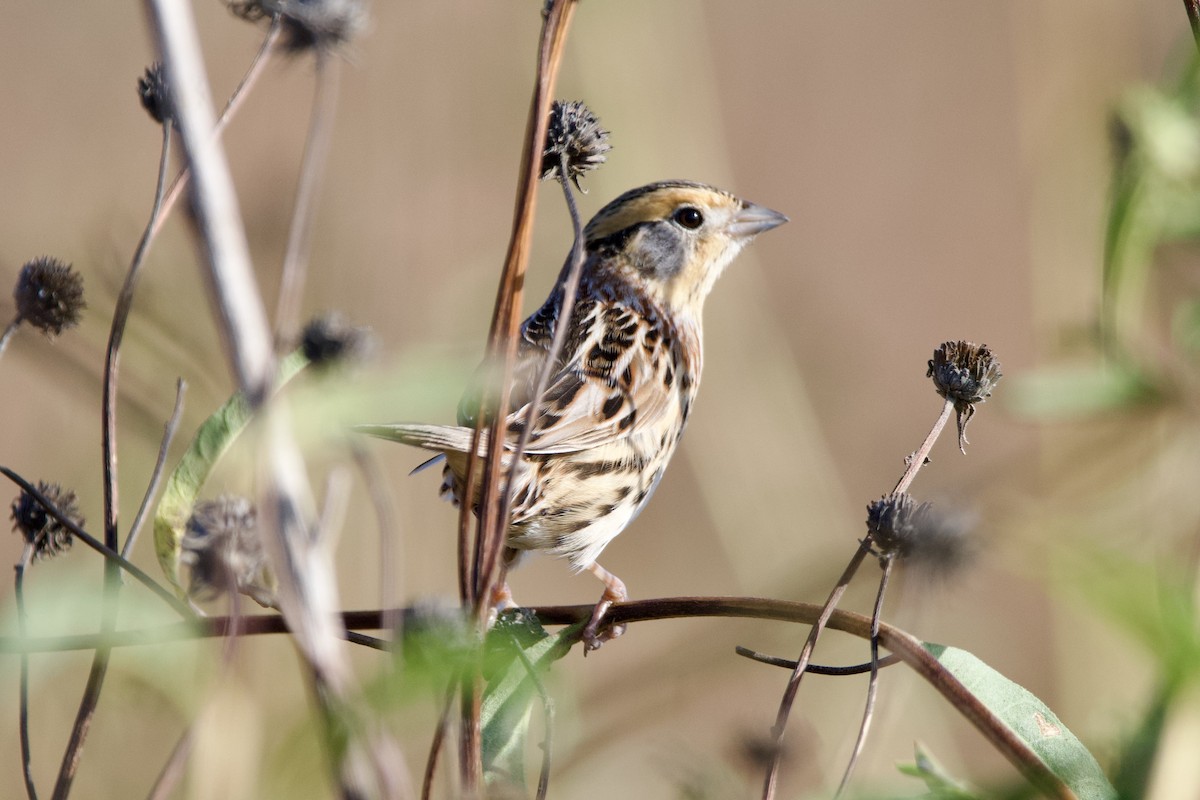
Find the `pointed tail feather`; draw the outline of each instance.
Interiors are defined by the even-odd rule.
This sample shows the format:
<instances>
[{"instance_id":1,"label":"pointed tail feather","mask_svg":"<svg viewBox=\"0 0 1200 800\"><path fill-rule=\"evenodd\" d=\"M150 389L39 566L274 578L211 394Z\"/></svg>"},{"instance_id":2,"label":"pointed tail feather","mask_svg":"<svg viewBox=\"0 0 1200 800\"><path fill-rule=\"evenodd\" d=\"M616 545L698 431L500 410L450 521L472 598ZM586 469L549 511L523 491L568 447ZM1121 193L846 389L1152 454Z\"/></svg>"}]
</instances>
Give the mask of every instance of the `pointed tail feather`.
<instances>
[{"instance_id":1,"label":"pointed tail feather","mask_svg":"<svg viewBox=\"0 0 1200 800\"><path fill-rule=\"evenodd\" d=\"M468 427L440 425L396 423L392 424L367 424L354 426L355 431L384 439L439 452L456 452L465 453L469 451L473 430ZM486 450L487 435L486 431L481 438L479 453L483 455Z\"/></svg>"}]
</instances>

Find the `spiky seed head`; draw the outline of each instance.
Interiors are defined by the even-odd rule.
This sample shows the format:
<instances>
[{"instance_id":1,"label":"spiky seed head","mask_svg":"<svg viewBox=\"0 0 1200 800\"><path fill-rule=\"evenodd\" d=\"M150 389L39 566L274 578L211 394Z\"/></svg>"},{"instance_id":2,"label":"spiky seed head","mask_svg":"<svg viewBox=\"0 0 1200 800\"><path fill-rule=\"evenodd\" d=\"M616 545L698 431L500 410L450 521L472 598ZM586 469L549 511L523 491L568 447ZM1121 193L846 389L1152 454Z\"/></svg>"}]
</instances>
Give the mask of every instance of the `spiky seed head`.
<instances>
[{"instance_id":1,"label":"spiky seed head","mask_svg":"<svg viewBox=\"0 0 1200 800\"><path fill-rule=\"evenodd\" d=\"M30 493L23 491L11 506L11 517L14 523L13 530L21 533L27 543L33 545L35 558L40 560L50 558L70 548L73 542L73 535L70 529L48 512L44 506ZM75 493L56 484L39 481L36 489L67 518L80 527L85 523L79 511Z\"/></svg>"},{"instance_id":2,"label":"spiky seed head","mask_svg":"<svg viewBox=\"0 0 1200 800\"><path fill-rule=\"evenodd\" d=\"M918 504L909 494L902 492L885 496L868 505L867 527L871 534L874 546L883 558L897 558L937 573L946 574L965 564L973 553L973 546L968 534L973 526L969 515L940 509L927 502Z\"/></svg>"},{"instance_id":3,"label":"spiky seed head","mask_svg":"<svg viewBox=\"0 0 1200 800\"><path fill-rule=\"evenodd\" d=\"M609 133L601 128L598 119L582 101L555 101L551 107L546 140L543 152L541 170L543 179L558 177L565 159L567 177L580 189L579 179L587 172L597 168L606 161L606 154L612 147L607 141Z\"/></svg>"},{"instance_id":4,"label":"spiky seed head","mask_svg":"<svg viewBox=\"0 0 1200 800\"><path fill-rule=\"evenodd\" d=\"M946 341L934 351L933 358L928 361L927 377L932 378L938 393L946 399L953 402L957 416L960 449L964 452L967 441L965 434L967 425L974 414L976 405L983 402L990 396L1001 377L1000 364L987 346L961 341Z\"/></svg>"},{"instance_id":5,"label":"spiky seed head","mask_svg":"<svg viewBox=\"0 0 1200 800\"><path fill-rule=\"evenodd\" d=\"M234 590L248 595L263 605L272 605L274 589L258 533L256 508L250 500L234 495L224 495L215 499L197 503L187 522L183 539L181 561L189 567L188 596L198 600L210 600L222 593Z\"/></svg>"},{"instance_id":6,"label":"spiky seed head","mask_svg":"<svg viewBox=\"0 0 1200 800\"><path fill-rule=\"evenodd\" d=\"M264 18L279 18L283 27L285 48L294 51L313 49L333 49L350 41L366 27L366 12L362 0L228 0L230 12L243 19L254 21Z\"/></svg>"},{"instance_id":7,"label":"spiky seed head","mask_svg":"<svg viewBox=\"0 0 1200 800\"><path fill-rule=\"evenodd\" d=\"M154 62L146 69L144 74L138 80L138 93L141 104L147 112L157 123L162 124L174 121L174 107L172 95L164 66L159 62Z\"/></svg>"},{"instance_id":8,"label":"spiky seed head","mask_svg":"<svg viewBox=\"0 0 1200 800\"><path fill-rule=\"evenodd\" d=\"M41 256L26 263L21 269L14 292L14 299L20 319L50 335L58 335L64 330L77 325L82 311L86 306L83 296L83 281L81 276L68 265L53 257Z\"/></svg>"},{"instance_id":9,"label":"spiky seed head","mask_svg":"<svg viewBox=\"0 0 1200 800\"><path fill-rule=\"evenodd\" d=\"M301 335L301 347L307 360L315 366L327 366L361 359L368 356L374 345L369 329L352 325L338 312L331 312L315 317L306 324Z\"/></svg>"}]
</instances>

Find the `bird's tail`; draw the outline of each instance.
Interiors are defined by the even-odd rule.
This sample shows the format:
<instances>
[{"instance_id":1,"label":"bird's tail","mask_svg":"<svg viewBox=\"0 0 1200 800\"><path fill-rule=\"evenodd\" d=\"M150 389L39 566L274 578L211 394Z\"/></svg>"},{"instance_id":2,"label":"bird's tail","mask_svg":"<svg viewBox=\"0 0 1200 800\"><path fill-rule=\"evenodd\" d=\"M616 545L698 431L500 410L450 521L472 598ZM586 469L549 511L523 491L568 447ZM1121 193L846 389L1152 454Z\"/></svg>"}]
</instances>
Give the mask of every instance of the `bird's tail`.
<instances>
[{"instance_id":1,"label":"bird's tail","mask_svg":"<svg viewBox=\"0 0 1200 800\"><path fill-rule=\"evenodd\" d=\"M357 425L353 428L358 432L428 450L445 453L451 452L466 453L470 450L470 444L474 429L458 426L421 424L393 423L395 424L369 424ZM479 447L479 456L484 455L486 451L487 433L483 432Z\"/></svg>"}]
</instances>

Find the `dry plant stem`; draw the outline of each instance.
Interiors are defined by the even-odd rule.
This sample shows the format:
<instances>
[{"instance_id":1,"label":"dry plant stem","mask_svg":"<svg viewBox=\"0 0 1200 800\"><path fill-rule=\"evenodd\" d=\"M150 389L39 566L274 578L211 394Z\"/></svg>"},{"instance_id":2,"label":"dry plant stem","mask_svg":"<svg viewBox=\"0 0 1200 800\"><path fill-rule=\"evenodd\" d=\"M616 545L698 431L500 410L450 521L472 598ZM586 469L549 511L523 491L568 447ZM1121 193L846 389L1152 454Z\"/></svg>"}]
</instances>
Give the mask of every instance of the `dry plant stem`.
<instances>
[{"instance_id":1,"label":"dry plant stem","mask_svg":"<svg viewBox=\"0 0 1200 800\"><path fill-rule=\"evenodd\" d=\"M334 620L336 585L329 554L313 536L311 501L301 455L289 430L286 409L278 399L266 402L274 370L273 343L263 304L256 286L238 204L226 158L214 131L215 123L199 42L189 5L174 0L147 0L148 15L162 59L173 82L175 111L183 145L192 174L192 209L209 295L216 314L223 345L239 387L252 409L258 409L262 434L259 510L264 547L278 581L280 606L313 681L313 696L322 709L337 708L330 699L345 690L350 675ZM332 769L339 777L351 759L345 759ZM339 758L346 751L329 752L330 758Z\"/></svg>"},{"instance_id":2,"label":"dry plant stem","mask_svg":"<svg viewBox=\"0 0 1200 800\"><path fill-rule=\"evenodd\" d=\"M244 101L262 73L281 31L282 24L280 18L275 17L265 37L249 67L227 101L216 123L213 136L220 136ZM190 167L185 165L175 176L162 204L162 210L151 229L150 234L151 242L156 237L182 193L187 188L191 175Z\"/></svg>"},{"instance_id":3,"label":"dry plant stem","mask_svg":"<svg viewBox=\"0 0 1200 800\"><path fill-rule=\"evenodd\" d=\"M819 675L841 677L861 674L869 672L875 668L885 668L901 662L894 655L889 655L872 662L837 667L825 665L809 664L806 670L807 673ZM794 669L797 663L795 660L769 655L738 645L735 649L736 654L757 662L790 670Z\"/></svg>"},{"instance_id":4,"label":"dry plant stem","mask_svg":"<svg viewBox=\"0 0 1200 800\"><path fill-rule=\"evenodd\" d=\"M211 300L217 311L222 342L240 388L255 408L260 405L271 380L273 358L267 318L255 283L238 203L226 160L216 136L210 95L190 5L169 0L145 0L161 57L173 82L173 97L178 125L191 174L194 219L204 263L209 267L204 272Z\"/></svg>"},{"instance_id":5,"label":"dry plant stem","mask_svg":"<svg viewBox=\"0 0 1200 800\"><path fill-rule=\"evenodd\" d=\"M152 502L157 493L162 478L169 449L180 424L187 384L182 378L178 378L176 386L176 401L171 415L164 427L164 431L155 465L147 489L121 551L121 557L128 559L142 528Z\"/></svg>"},{"instance_id":6,"label":"dry plant stem","mask_svg":"<svg viewBox=\"0 0 1200 800\"><path fill-rule=\"evenodd\" d=\"M870 549L870 537L866 536L828 597L810 631L782 697L773 729L774 748L764 781L763 800L769 800L775 796L783 751L783 740L789 716L802 678L807 668L817 641L835 610L850 581Z\"/></svg>"},{"instance_id":7,"label":"dry plant stem","mask_svg":"<svg viewBox=\"0 0 1200 800\"><path fill-rule=\"evenodd\" d=\"M193 746L196 728L201 711L186 728L167 760L148 796L148 800L166 800L182 780L185 768ZM221 686L230 672L240 635L242 614L240 610L236 579L229 573L225 590L229 605L229 629L221 650L221 656L214 685ZM208 703L212 702L213 691L209 693Z\"/></svg>"},{"instance_id":8,"label":"dry plant stem","mask_svg":"<svg viewBox=\"0 0 1200 800\"><path fill-rule=\"evenodd\" d=\"M147 796L147 800L167 800L175 788L183 778L184 770L191 753L194 741L193 728L190 724L176 744L159 774L153 787Z\"/></svg>"},{"instance_id":9,"label":"dry plant stem","mask_svg":"<svg viewBox=\"0 0 1200 800\"><path fill-rule=\"evenodd\" d=\"M156 582L143 571L88 533L76 523L65 515L42 493L28 481L7 467L0 466L0 473L6 477L35 499L57 521L72 532L73 536L125 571L160 597L186 620L195 620L195 613L171 592Z\"/></svg>"},{"instance_id":10,"label":"dry plant stem","mask_svg":"<svg viewBox=\"0 0 1200 800\"><path fill-rule=\"evenodd\" d=\"M560 155L559 181L562 187L572 222L573 240L568 262L570 266L561 301L562 317L557 320L550 348L545 357L545 362L539 373L536 385L529 401L521 432L511 458L513 464L503 492L500 519L507 520L511 512L511 506L514 490L512 480L532 434L536 414L551 377L556 371L556 361L564 345L571 315L574 307L584 261L582 225L568 177L567 158L565 153ZM487 563L483 575L490 575L494 565Z\"/></svg>"},{"instance_id":11,"label":"dry plant stem","mask_svg":"<svg viewBox=\"0 0 1200 800\"><path fill-rule=\"evenodd\" d=\"M479 518L472 563L484 565L483 574L469 587L467 598L481 628L486 624L487 606L503 547L507 521L500 517L502 502L498 492L501 475L500 463L504 445L505 412L508 408L522 302L524 280L532 238L541 156L548 125L548 115L575 0L554 0L545 16L540 41L536 79L521 159L514 223L500 283L487 346L488 360L501 365L496 403L482 402L472 439L460 523L460 583L464 583L466 547L469 532L478 448L484 426L488 424L489 440L482 476ZM477 796L482 778L481 728L479 718L482 687L481 667L477 665L462 703L460 764L465 796Z\"/></svg>"},{"instance_id":12,"label":"dry plant stem","mask_svg":"<svg viewBox=\"0 0 1200 800\"><path fill-rule=\"evenodd\" d=\"M844 792L863 749L871 725L878 688L879 650L879 626L885 593L895 561L893 557L884 558L883 570L871 619L872 623L870 639L871 656L870 667L870 675L863 717L854 747L835 796L839 796Z\"/></svg>"},{"instance_id":13,"label":"dry plant stem","mask_svg":"<svg viewBox=\"0 0 1200 800\"><path fill-rule=\"evenodd\" d=\"M455 679L450 681L447 687L441 713L432 738L423 775L422 788L420 796L421 800L431 800L437 762L442 748L446 739L453 702L456 693L455 688L459 681ZM452 792L449 796L454 796Z\"/></svg>"},{"instance_id":14,"label":"dry plant stem","mask_svg":"<svg viewBox=\"0 0 1200 800\"><path fill-rule=\"evenodd\" d=\"M477 535L472 564L491 565L498 563L507 521L500 519L497 489L501 477L499 464L503 446L504 419L511 389L509 380L514 365L525 275L532 238L542 152L548 127L548 118L570 21L575 9L575 0L554 0L546 14L541 33L535 83L522 154L513 227L502 273L487 344L488 360L500 363L499 394L494 405L483 400L472 439L464 497L473 497L478 447L484 427L489 421L486 410L494 408L489 427L489 445L481 478L483 482ZM471 606L477 614L484 614L492 568L467 583L464 565L460 565L460 582L465 583ZM464 503L460 516L460 554L465 556L470 524L471 503Z\"/></svg>"},{"instance_id":15,"label":"dry plant stem","mask_svg":"<svg viewBox=\"0 0 1200 800\"><path fill-rule=\"evenodd\" d=\"M309 258L315 208L330 148L332 128L336 111L338 91L338 62L328 48L318 46L315 50L315 81L313 103L307 140L302 158L296 196L283 265L275 319L275 338L277 345L282 348L295 337L304 288L306 267Z\"/></svg>"},{"instance_id":16,"label":"dry plant stem","mask_svg":"<svg viewBox=\"0 0 1200 800\"><path fill-rule=\"evenodd\" d=\"M18 315L7 325L2 335L0 335L0 356L4 352L10 340L22 322L22 318Z\"/></svg>"},{"instance_id":17,"label":"dry plant stem","mask_svg":"<svg viewBox=\"0 0 1200 800\"><path fill-rule=\"evenodd\" d=\"M384 473L373 453L357 440L351 440L349 447L353 459L363 477L378 521L380 542L380 567L379 571L380 589L380 606L384 613L383 628L398 642L400 615L396 598L402 594L396 584L396 574L394 566L403 560L400 551L403 541L399 534L399 521Z\"/></svg>"},{"instance_id":18,"label":"dry plant stem","mask_svg":"<svg viewBox=\"0 0 1200 800\"><path fill-rule=\"evenodd\" d=\"M871 548L872 538L868 532L825 602L824 610L810 631L781 700L775 724L772 732L775 745L764 781L763 800L771 800L775 795L783 752L782 745L787 723L801 680L807 669L812 653L831 612L840 600L854 575ZM946 399L938 418L918 450L909 456L905 470L892 493L906 492L927 459L928 455L954 409L954 401Z\"/></svg>"},{"instance_id":19,"label":"dry plant stem","mask_svg":"<svg viewBox=\"0 0 1200 800\"><path fill-rule=\"evenodd\" d=\"M116 414L121 343L132 305L142 263L150 242L150 232L161 210L171 149L172 126L169 122L162 125L162 141L155 192L149 219L134 253L115 307L107 348L102 393L102 443L104 490L104 543L107 550L116 551L120 548L118 525L119 510L118 479L118 461L116 443L117 420ZM53 796L60 799L68 796L94 714L105 682L111 650L103 646L95 651L86 689L81 700L60 768ZM101 626L102 633L111 633L116 628L117 598L121 584L119 568L112 560L106 560Z\"/></svg>"},{"instance_id":20,"label":"dry plant stem","mask_svg":"<svg viewBox=\"0 0 1200 800\"><path fill-rule=\"evenodd\" d=\"M939 692L1033 783L1051 797L1069 799L1075 796L1026 744L1020 740L927 651L921 641L902 630L880 621L878 625L879 646L893 653ZM629 624L643 621L711 617L761 619L812 625L827 609L811 604L752 597L672 597L613 604L608 613L613 624ZM225 635L231 627L230 619L207 618L194 625L178 623L140 631L121 631L105 642L111 647L147 645ZM0 653L27 653L93 649L100 645L97 635L62 637L0 637ZM545 625L573 625L589 620L595 604L534 608L537 618ZM870 618L850 612L835 610L830 614L827 627L868 640L874 626ZM287 633L286 623L279 615L243 616L241 636ZM381 625L381 611L344 612L342 622L348 629L378 629Z\"/></svg>"},{"instance_id":21,"label":"dry plant stem","mask_svg":"<svg viewBox=\"0 0 1200 800\"><path fill-rule=\"evenodd\" d=\"M1198 48L1200 50L1200 0L1184 0L1184 5L1192 32Z\"/></svg>"},{"instance_id":22,"label":"dry plant stem","mask_svg":"<svg viewBox=\"0 0 1200 800\"><path fill-rule=\"evenodd\" d=\"M905 471L893 490L893 494L907 492L917 474L925 463L934 444L949 420L954 410L954 401L946 398L940 415L932 427L926 438L916 452L909 456Z\"/></svg>"},{"instance_id":23,"label":"dry plant stem","mask_svg":"<svg viewBox=\"0 0 1200 800\"><path fill-rule=\"evenodd\" d=\"M38 800L32 773L29 731L28 677L29 667L29 654L23 652L20 657L19 696L19 733L23 776L27 797L31 800ZM35 550L35 543L25 543L19 563L15 565L14 593L17 611L18 633L22 640L28 636L28 623L23 594L24 573L31 563Z\"/></svg>"}]
</instances>

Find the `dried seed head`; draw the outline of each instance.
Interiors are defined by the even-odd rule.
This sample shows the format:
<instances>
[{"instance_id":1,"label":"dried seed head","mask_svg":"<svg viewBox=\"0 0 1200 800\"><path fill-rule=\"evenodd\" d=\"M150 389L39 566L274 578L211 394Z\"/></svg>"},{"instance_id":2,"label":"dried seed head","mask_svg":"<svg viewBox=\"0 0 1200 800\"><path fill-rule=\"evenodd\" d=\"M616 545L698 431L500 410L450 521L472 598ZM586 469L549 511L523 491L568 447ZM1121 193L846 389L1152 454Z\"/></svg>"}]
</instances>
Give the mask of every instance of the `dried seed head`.
<instances>
[{"instance_id":1,"label":"dried seed head","mask_svg":"<svg viewBox=\"0 0 1200 800\"><path fill-rule=\"evenodd\" d=\"M905 492L882 497L868 505L867 527L872 536L872 542L883 558L899 558L912 565L926 568L933 572L946 574L966 563L975 550L968 535L974 523L969 515L942 510L927 502L918 504Z\"/></svg>"},{"instance_id":2,"label":"dried seed head","mask_svg":"<svg viewBox=\"0 0 1200 800\"><path fill-rule=\"evenodd\" d=\"M81 312L86 306L83 297L83 281L81 276L72 270L71 266L49 256L42 256L29 261L22 267L14 292L14 298L19 318L50 335L55 335L78 324Z\"/></svg>"},{"instance_id":3,"label":"dried seed head","mask_svg":"<svg viewBox=\"0 0 1200 800\"><path fill-rule=\"evenodd\" d=\"M991 394L1002 375L999 362L993 355L987 346L964 341L947 341L937 348L928 363L927 376L932 378L939 395L954 402L957 418L960 450L964 452L967 441L965 434L967 425L975 412L975 405L984 402Z\"/></svg>"},{"instance_id":4,"label":"dried seed head","mask_svg":"<svg viewBox=\"0 0 1200 800\"><path fill-rule=\"evenodd\" d=\"M210 600L221 594L235 589L267 607L274 605L274 580L269 571L258 533L255 506L247 499L232 495L225 495L213 500L197 503L187 523L182 543L181 561L189 567L188 596L198 600Z\"/></svg>"},{"instance_id":5,"label":"dried seed head","mask_svg":"<svg viewBox=\"0 0 1200 800\"><path fill-rule=\"evenodd\" d=\"M565 159L567 177L579 188L579 179L587 172L603 164L611 147L607 142L608 132L600 128L599 121L582 101L569 102L555 101L551 108L541 167L543 179L558 177Z\"/></svg>"},{"instance_id":6,"label":"dried seed head","mask_svg":"<svg viewBox=\"0 0 1200 800\"><path fill-rule=\"evenodd\" d=\"M72 532L57 519L31 494L23 491L12 505L11 517L14 522L13 531L20 531L26 541L34 546L35 559L50 558L70 548L73 541ZM75 493L60 486L39 481L37 488L63 515L82 528L84 520L79 511Z\"/></svg>"},{"instance_id":7,"label":"dried seed head","mask_svg":"<svg viewBox=\"0 0 1200 800\"><path fill-rule=\"evenodd\" d=\"M337 311L315 317L306 324L301 336L301 347L308 361L315 366L329 366L365 358L374 346L369 329L351 325Z\"/></svg>"},{"instance_id":8,"label":"dried seed head","mask_svg":"<svg viewBox=\"0 0 1200 800\"><path fill-rule=\"evenodd\" d=\"M171 93L164 66L159 62L153 62L146 70L143 76L138 79L138 92L142 106L157 123L162 124L174 121L174 107Z\"/></svg>"},{"instance_id":9,"label":"dried seed head","mask_svg":"<svg viewBox=\"0 0 1200 800\"><path fill-rule=\"evenodd\" d=\"M363 0L229 0L228 5L232 13L243 19L254 21L264 18L279 18L283 26L285 47L294 52L319 47L331 49L346 43L365 29L366 15Z\"/></svg>"}]
</instances>

